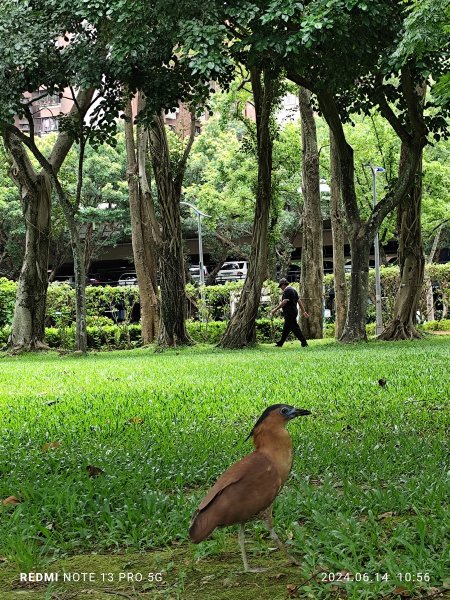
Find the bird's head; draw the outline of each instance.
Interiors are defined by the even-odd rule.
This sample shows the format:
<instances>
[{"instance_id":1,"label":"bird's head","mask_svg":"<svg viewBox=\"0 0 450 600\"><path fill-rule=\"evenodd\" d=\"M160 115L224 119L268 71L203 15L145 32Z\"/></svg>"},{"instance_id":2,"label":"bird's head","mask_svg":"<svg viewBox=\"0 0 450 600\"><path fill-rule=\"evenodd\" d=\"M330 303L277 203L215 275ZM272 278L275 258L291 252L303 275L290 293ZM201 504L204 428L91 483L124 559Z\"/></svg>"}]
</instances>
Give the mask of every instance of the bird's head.
<instances>
[{"instance_id":1,"label":"bird's head","mask_svg":"<svg viewBox=\"0 0 450 600\"><path fill-rule=\"evenodd\" d=\"M292 419L299 416L305 416L311 414L310 410L297 408L286 404L274 404L276 405L269 406L261 415L257 421L246 439L247 440L253 435L257 429L263 422L274 427L279 426L283 427Z\"/></svg>"}]
</instances>

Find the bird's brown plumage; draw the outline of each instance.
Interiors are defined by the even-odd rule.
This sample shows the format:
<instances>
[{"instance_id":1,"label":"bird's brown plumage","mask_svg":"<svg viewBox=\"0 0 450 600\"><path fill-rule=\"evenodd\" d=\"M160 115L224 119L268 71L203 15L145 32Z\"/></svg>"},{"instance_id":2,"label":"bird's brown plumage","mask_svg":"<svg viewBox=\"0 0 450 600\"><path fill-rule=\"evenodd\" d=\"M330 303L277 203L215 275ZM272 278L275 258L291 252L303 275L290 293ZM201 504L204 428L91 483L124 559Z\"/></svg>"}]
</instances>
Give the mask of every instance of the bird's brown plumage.
<instances>
[{"instance_id":1,"label":"bird's brown plumage","mask_svg":"<svg viewBox=\"0 0 450 600\"><path fill-rule=\"evenodd\" d=\"M288 477L292 464L292 443L285 426L288 420L280 411L279 407L284 405L274 405L268 414L258 421L251 433L255 447L254 451L233 465L220 477L201 502L193 518L189 532L192 542L198 543L207 538L216 527L242 523L257 516L271 505ZM307 410L302 414L308 414Z\"/></svg>"}]
</instances>

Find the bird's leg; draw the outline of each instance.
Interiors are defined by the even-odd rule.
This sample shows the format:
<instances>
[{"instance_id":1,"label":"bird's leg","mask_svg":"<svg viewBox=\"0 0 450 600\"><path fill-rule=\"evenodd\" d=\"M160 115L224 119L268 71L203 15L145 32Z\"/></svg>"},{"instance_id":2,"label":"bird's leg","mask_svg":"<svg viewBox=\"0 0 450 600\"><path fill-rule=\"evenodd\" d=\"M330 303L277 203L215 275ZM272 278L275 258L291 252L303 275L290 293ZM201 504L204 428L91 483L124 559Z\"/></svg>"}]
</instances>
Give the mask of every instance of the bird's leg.
<instances>
[{"instance_id":1,"label":"bird's leg","mask_svg":"<svg viewBox=\"0 0 450 600\"><path fill-rule=\"evenodd\" d=\"M273 526L272 505L264 512L265 522L270 534L271 539L275 542L279 549L283 552L290 563L299 566L300 562L289 553L284 543L280 539L275 530Z\"/></svg>"},{"instance_id":2,"label":"bird's leg","mask_svg":"<svg viewBox=\"0 0 450 600\"><path fill-rule=\"evenodd\" d=\"M244 529L244 525L242 522L239 526L239 533L238 535L241 552L244 565L244 571L252 573L253 572L262 572L266 570L263 568L250 568L248 562L247 556L245 548L245 540L244 538L245 534Z\"/></svg>"}]
</instances>

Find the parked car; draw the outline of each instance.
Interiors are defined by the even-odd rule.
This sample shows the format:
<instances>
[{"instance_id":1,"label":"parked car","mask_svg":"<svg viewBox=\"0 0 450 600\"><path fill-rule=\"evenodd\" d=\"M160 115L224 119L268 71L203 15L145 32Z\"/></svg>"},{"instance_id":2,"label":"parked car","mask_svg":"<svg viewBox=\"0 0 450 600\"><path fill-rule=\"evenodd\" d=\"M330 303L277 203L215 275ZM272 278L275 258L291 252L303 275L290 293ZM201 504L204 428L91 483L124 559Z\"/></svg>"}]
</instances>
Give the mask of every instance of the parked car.
<instances>
[{"instance_id":1,"label":"parked car","mask_svg":"<svg viewBox=\"0 0 450 600\"><path fill-rule=\"evenodd\" d=\"M200 266L198 265L194 265L189 268L189 272L194 283L199 283L200 281ZM206 266L203 266L204 279L206 279L207 278L209 274L207 270Z\"/></svg>"},{"instance_id":2,"label":"parked car","mask_svg":"<svg viewBox=\"0 0 450 600\"><path fill-rule=\"evenodd\" d=\"M233 282L244 280L246 278L248 270L248 261L231 261L223 264L216 277L216 283L220 283Z\"/></svg>"},{"instance_id":3,"label":"parked car","mask_svg":"<svg viewBox=\"0 0 450 600\"><path fill-rule=\"evenodd\" d=\"M54 283L68 284L70 287L75 288L75 275L70 275L68 276L55 276ZM85 282L86 286L90 285L95 286L103 284L99 279L91 275L88 275Z\"/></svg>"},{"instance_id":4,"label":"parked car","mask_svg":"<svg viewBox=\"0 0 450 600\"><path fill-rule=\"evenodd\" d=\"M118 285L121 286L125 286L138 285L136 273L134 272L130 272L128 273L124 273L119 277L118 281Z\"/></svg>"}]
</instances>

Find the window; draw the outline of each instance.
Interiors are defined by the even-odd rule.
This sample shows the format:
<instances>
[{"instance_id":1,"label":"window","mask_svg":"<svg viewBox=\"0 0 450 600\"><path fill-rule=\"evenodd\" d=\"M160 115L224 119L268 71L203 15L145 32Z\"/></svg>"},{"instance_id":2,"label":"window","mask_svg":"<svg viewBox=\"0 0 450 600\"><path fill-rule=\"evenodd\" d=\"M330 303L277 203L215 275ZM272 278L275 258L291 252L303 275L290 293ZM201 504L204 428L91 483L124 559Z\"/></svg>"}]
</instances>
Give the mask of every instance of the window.
<instances>
[{"instance_id":1,"label":"window","mask_svg":"<svg viewBox=\"0 0 450 600\"><path fill-rule=\"evenodd\" d=\"M58 131L59 127L58 119L51 117L45 117L36 119L36 132L43 134L49 133L54 131Z\"/></svg>"},{"instance_id":2,"label":"window","mask_svg":"<svg viewBox=\"0 0 450 600\"><path fill-rule=\"evenodd\" d=\"M58 105L62 102L61 101L58 93L49 94L49 93L45 94L46 90L40 90L33 92L32 96L32 100L37 99L32 103L36 106L42 107Z\"/></svg>"}]
</instances>

